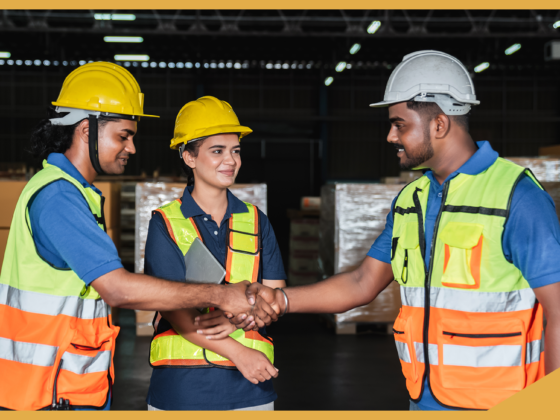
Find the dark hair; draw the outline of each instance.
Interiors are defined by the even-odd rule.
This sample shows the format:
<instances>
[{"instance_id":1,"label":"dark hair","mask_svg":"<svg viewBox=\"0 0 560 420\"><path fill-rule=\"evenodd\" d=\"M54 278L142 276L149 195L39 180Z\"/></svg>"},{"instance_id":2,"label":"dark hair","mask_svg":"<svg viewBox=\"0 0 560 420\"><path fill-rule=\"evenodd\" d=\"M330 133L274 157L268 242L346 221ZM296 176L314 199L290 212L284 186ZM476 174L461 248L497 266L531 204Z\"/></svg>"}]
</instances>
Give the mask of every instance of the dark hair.
<instances>
[{"instance_id":1,"label":"dark hair","mask_svg":"<svg viewBox=\"0 0 560 420\"><path fill-rule=\"evenodd\" d=\"M415 111L424 116L427 121L430 121L438 115L444 113L441 109L437 103L432 102L428 102L406 101L407 108ZM464 115L457 115L449 116L452 121L461 126L462 126L465 131L469 133L469 121L471 113L469 110L469 113Z\"/></svg>"},{"instance_id":2,"label":"dark hair","mask_svg":"<svg viewBox=\"0 0 560 420\"><path fill-rule=\"evenodd\" d=\"M200 147L205 140L204 138L200 140L187 142L185 146L184 151L188 151L193 157L197 157L199 152ZM188 166L181 155L181 163L183 171L187 177L187 186L194 186L194 174L193 169Z\"/></svg>"},{"instance_id":3,"label":"dark hair","mask_svg":"<svg viewBox=\"0 0 560 420\"><path fill-rule=\"evenodd\" d=\"M53 107L47 108L47 117L39 122L31 134L29 149L28 150L33 157L42 160L47 158L50 153L65 153L71 147L73 140L75 130L82 121L70 126L65 126L53 125L50 121L51 118L59 118L67 114L65 113L57 113ZM100 130L110 121L118 121L121 119L110 117L98 117L98 126Z\"/></svg>"}]
</instances>

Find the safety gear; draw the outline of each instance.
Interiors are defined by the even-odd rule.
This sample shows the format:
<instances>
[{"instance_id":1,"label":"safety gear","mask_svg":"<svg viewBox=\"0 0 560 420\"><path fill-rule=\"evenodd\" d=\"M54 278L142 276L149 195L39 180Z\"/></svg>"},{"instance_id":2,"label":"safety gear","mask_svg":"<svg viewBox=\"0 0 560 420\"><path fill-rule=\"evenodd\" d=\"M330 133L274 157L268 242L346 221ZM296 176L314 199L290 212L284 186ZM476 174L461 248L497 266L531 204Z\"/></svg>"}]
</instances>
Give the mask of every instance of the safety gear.
<instances>
[{"instance_id":1,"label":"safety gear","mask_svg":"<svg viewBox=\"0 0 560 420\"><path fill-rule=\"evenodd\" d=\"M466 115L470 110L472 105L480 105L476 97L473 83L468 71L458 59L442 52L431 50L423 50L406 55L403 60L393 71L387 84L383 101L369 105L373 107L384 107L394 104L411 100L421 102L436 102L446 115Z\"/></svg>"},{"instance_id":2,"label":"safety gear","mask_svg":"<svg viewBox=\"0 0 560 420\"><path fill-rule=\"evenodd\" d=\"M402 308L394 324L394 336L407 386L412 400L419 401L426 377L435 399L445 407L472 409L488 409L544 376L544 359L543 310L529 284L519 269L505 259L502 246L502 235L510 211L511 197L518 182L526 175L542 188L531 172L499 157L491 167L477 175L460 174L445 183L440 211L436 220L431 247L430 267L425 267L426 244L424 230L430 184L429 178L424 176L406 186L399 195L393 209L394 218L391 263L395 280L400 284Z\"/></svg>"},{"instance_id":3,"label":"safety gear","mask_svg":"<svg viewBox=\"0 0 560 420\"><path fill-rule=\"evenodd\" d=\"M204 96L183 106L176 118L173 138L170 145L170 149L178 149L181 144L215 135L234 133L239 134L239 139L251 133L251 129L245 126L241 126L237 117L230 104L220 100L212 96Z\"/></svg>"},{"instance_id":4,"label":"safety gear","mask_svg":"<svg viewBox=\"0 0 560 420\"><path fill-rule=\"evenodd\" d=\"M68 126L73 125L84 119L89 118L89 152L92 165L98 174L104 173L99 162L98 149L98 125L97 120L100 116L139 121L141 117L149 117L160 118L157 116L144 114L143 109L144 96L135 78L126 69L113 63L101 62L95 62L86 64L76 69L67 76L64 82L57 101L52 103L55 107L56 112L69 113L63 117L50 119L52 125Z\"/></svg>"},{"instance_id":5,"label":"safety gear","mask_svg":"<svg viewBox=\"0 0 560 420\"><path fill-rule=\"evenodd\" d=\"M86 286L73 270L66 268L57 268L46 261L38 254L33 238L28 212L29 201L44 187L55 181L64 180L75 186L83 196L100 228L105 230L102 197L90 188L84 188L81 183L57 167L45 162L44 168L31 179L22 192L14 213L0 276L0 346L0 369L2 376L0 383L0 407L17 410L64 409L86 407L102 410L107 404L114 378L113 359L115 340L120 329L112 325L108 306L92 286Z\"/></svg>"},{"instance_id":6,"label":"safety gear","mask_svg":"<svg viewBox=\"0 0 560 420\"><path fill-rule=\"evenodd\" d=\"M245 203L248 211L244 213L233 213L229 221L226 234L226 283L236 283L250 279L253 283L258 281L260 265L261 245L261 234L257 208L249 203ZM186 340L171 328L165 331L156 331L151 343L150 360L151 367L178 367L189 368L205 366L215 366L225 368L235 369L234 363L228 359L211 351L198 346ZM163 217L170 236L185 256L195 238L203 239L194 219L190 218L186 219L181 210L181 200L178 199L155 210L153 214L159 213ZM229 335L234 339L246 347L260 351L266 355L270 362L274 363L274 352L272 340L254 331L245 332L240 329ZM159 318L157 314L155 321Z\"/></svg>"}]
</instances>

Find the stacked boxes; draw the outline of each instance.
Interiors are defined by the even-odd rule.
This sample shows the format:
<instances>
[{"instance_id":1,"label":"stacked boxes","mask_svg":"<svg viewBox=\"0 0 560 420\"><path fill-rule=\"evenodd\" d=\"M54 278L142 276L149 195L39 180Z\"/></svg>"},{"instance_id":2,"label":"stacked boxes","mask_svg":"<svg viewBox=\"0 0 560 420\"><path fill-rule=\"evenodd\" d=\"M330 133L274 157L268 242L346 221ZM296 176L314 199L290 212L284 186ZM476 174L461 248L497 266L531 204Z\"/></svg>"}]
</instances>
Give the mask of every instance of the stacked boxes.
<instances>
[{"instance_id":1,"label":"stacked boxes","mask_svg":"<svg viewBox=\"0 0 560 420\"><path fill-rule=\"evenodd\" d=\"M23 181L1 180L0 183L0 271L3 260L13 214L20 195L27 182L28 181Z\"/></svg>"},{"instance_id":2,"label":"stacked boxes","mask_svg":"<svg viewBox=\"0 0 560 420\"><path fill-rule=\"evenodd\" d=\"M149 183L140 183L136 184L136 208L135 255L135 272L142 273L144 269L144 254L149 224L152 215L152 211L165 204L182 197L186 185L182 183L174 183L153 182ZM229 188L232 193L238 198L243 201L252 203L260 209L263 213L267 213L267 184L236 184ZM154 311L142 311L136 310L136 327L137 335L153 335L153 329L151 325L154 315Z\"/></svg>"},{"instance_id":3,"label":"stacked boxes","mask_svg":"<svg viewBox=\"0 0 560 420\"><path fill-rule=\"evenodd\" d=\"M360 265L375 240L381 233L385 226L386 217L390 210L392 201L404 186L402 185L372 184L357 184L337 183L323 186L322 191L322 201L320 227L320 242L319 263L322 277L326 278L338 273L350 271ZM342 323L354 323L361 322L378 323L393 322L398 314L400 306L399 286L394 282L371 303L334 316L337 326Z\"/></svg>"},{"instance_id":4,"label":"stacked boxes","mask_svg":"<svg viewBox=\"0 0 560 420\"><path fill-rule=\"evenodd\" d=\"M317 217L311 218L301 218L301 214L298 218L291 219L290 236L290 248L289 261L288 282L290 286L302 285L316 282L318 277L319 220Z\"/></svg>"}]
</instances>

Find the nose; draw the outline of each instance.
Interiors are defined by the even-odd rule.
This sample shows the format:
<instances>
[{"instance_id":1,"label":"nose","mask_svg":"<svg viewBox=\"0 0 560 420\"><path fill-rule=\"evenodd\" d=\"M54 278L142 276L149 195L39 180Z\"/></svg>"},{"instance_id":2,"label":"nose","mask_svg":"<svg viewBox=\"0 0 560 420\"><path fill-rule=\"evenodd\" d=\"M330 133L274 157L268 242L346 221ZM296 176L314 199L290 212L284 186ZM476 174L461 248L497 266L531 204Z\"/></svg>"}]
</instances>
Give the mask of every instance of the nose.
<instances>
[{"instance_id":1,"label":"nose","mask_svg":"<svg viewBox=\"0 0 560 420\"><path fill-rule=\"evenodd\" d=\"M136 150L133 139L129 139L131 140L127 140L125 148L125 152L126 151L130 154L135 154L136 152Z\"/></svg>"},{"instance_id":2,"label":"nose","mask_svg":"<svg viewBox=\"0 0 560 420\"><path fill-rule=\"evenodd\" d=\"M236 163L232 152L228 153L225 153L224 155L224 159L223 163L225 164L234 166Z\"/></svg>"},{"instance_id":3,"label":"nose","mask_svg":"<svg viewBox=\"0 0 560 420\"><path fill-rule=\"evenodd\" d=\"M397 143L398 141L398 137L396 133L396 127L392 126L391 126L388 133L387 138L387 142L392 143Z\"/></svg>"}]
</instances>

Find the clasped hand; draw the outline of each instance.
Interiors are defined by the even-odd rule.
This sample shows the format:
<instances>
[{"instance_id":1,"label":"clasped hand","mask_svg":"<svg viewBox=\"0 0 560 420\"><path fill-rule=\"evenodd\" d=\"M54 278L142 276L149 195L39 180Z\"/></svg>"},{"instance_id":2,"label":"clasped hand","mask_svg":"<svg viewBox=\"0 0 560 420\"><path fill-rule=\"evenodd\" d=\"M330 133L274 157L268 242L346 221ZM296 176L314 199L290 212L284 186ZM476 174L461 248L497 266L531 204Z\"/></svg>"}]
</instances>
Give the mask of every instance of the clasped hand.
<instances>
[{"instance_id":1,"label":"clasped hand","mask_svg":"<svg viewBox=\"0 0 560 420\"><path fill-rule=\"evenodd\" d=\"M238 329L243 329L246 331L257 330L278 320L278 315L285 310L285 304L281 291L256 283L251 283L246 281L225 286L226 294L223 305L220 306L230 323ZM200 334L222 338L228 335L221 334L228 330L224 328L216 328L218 318L211 312L197 317L195 323L201 327Z\"/></svg>"}]
</instances>

